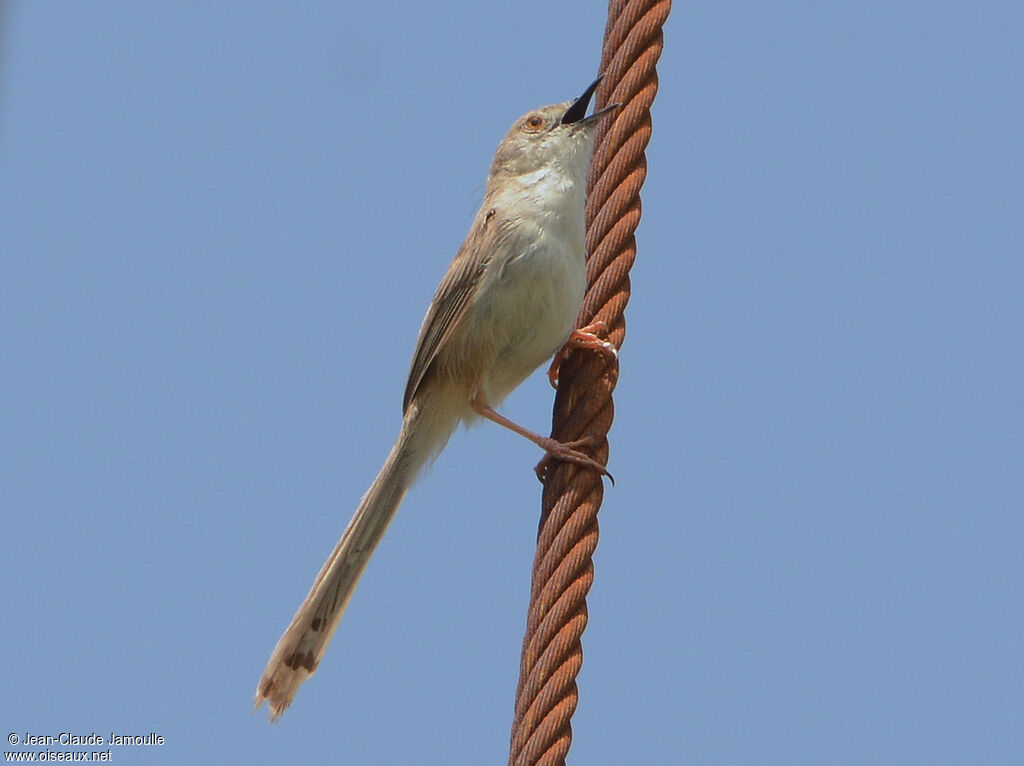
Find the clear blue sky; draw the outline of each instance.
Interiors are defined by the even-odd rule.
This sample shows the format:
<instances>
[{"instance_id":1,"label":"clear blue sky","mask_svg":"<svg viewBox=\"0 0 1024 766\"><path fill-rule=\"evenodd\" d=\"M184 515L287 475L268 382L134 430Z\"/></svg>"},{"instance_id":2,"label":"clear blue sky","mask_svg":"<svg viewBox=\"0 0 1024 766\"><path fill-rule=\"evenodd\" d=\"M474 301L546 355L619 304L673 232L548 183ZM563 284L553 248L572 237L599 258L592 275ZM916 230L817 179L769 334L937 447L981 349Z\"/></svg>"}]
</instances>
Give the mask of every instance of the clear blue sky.
<instances>
[{"instance_id":1,"label":"clear blue sky","mask_svg":"<svg viewBox=\"0 0 1024 766\"><path fill-rule=\"evenodd\" d=\"M265 660L395 437L408 361L424 310L478 203L491 152L511 121L531 107L573 97L595 76L606 10L585 2L448 3L442 12L424 3L28 2L7 7L0 59L0 501L4 676L0 712L3 733L161 733L163 749L114 750L114 763L486 764L505 761L539 501L533 445L489 424L457 434L430 474L413 489L361 584L323 664L276 727L248 707ZM611 468L618 482L604 502L572 764L1012 764L1024 753L1024 19L1020 3L677 3L668 26L612 441ZM508 399L506 413L542 430L549 421L552 394L539 374Z\"/></svg>"}]
</instances>

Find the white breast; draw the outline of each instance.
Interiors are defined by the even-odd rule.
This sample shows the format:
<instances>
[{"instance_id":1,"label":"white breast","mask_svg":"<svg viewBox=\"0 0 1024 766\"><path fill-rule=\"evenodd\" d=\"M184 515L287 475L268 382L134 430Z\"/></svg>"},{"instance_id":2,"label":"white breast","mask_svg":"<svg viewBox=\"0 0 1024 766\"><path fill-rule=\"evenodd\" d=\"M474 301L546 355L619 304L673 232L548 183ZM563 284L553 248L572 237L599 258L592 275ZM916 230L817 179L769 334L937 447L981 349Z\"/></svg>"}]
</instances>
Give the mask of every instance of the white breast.
<instances>
[{"instance_id":1,"label":"white breast","mask_svg":"<svg viewBox=\"0 0 1024 766\"><path fill-rule=\"evenodd\" d=\"M502 267L498 279L490 281L482 296L488 309L479 315L477 329L491 335L500 350L484 382L489 401L495 405L537 368L551 358L564 342L574 327L586 289L583 199L582 185L553 170L547 170L520 188L511 209L522 211L516 239L521 244Z\"/></svg>"}]
</instances>

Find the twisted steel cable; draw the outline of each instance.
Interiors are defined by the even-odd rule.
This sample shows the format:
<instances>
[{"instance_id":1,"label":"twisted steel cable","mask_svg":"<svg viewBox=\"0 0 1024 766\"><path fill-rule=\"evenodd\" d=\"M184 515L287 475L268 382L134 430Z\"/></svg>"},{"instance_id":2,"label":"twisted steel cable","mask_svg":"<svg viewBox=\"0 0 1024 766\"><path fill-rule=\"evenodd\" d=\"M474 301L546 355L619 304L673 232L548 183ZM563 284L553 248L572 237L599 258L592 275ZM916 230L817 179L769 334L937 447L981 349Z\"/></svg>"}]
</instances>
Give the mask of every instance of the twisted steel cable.
<instances>
[{"instance_id":1,"label":"twisted steel cable","mask_svg":"<svg viewBox=\"0 0 1024 766\"><path fill-rule=\"evenodd\" d=\"M587 622L586 597L594 578L592 558L598 539L597 515L603 496L603 481L597 473L563 461L552 461L545 476L540 524L510 746L509 766L563 765L571 743L571 718L579 699L575 680L582 665L582 635ZM600 70L605 76L597 91L596 109L614 101L623 105L610 123L600 126L588 181L587 220L588 290L577 326L603 321L608 329L608 340L620 348L625 335L624 310L630 295L629 271L637 255L634 234L642 213L639 193L646 175L645 149L651 136L650 109L658 88L656 65L663 48L662 28L669 14L671 0L610 0ZM560 441L590 439L589 455L606 465L609 451L607 437L613 418L612 394L618 378L618 364L597 353L578 349L561 365L553 415L552 436Z\"/></svg>"}]
</instances>

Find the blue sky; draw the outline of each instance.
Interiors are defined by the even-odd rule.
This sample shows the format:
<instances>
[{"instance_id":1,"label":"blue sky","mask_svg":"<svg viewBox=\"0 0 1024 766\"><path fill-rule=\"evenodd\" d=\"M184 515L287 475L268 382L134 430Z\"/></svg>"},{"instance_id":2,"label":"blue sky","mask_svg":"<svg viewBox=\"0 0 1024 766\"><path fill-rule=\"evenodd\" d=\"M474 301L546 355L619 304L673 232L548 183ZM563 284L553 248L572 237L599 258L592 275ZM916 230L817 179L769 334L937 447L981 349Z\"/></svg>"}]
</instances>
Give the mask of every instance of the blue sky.
<instances>
[{"instance_id":1,"label":"blue sky","mask_svg":"<svg viewBox=\"0 0 1024 766\"><path fill-rule=\"evenodd\" d=\"M13 733L161 733L163 748L113 751L115 763L501 764L506 755L539 501L534 446L490 424L457 434L430 474L413 489L364 578L321 667L277 726L248 708L265 660L393 441L412 346L425 308L478 203L492 150L512 120L531 107L573 97L596 75L605 8L586 3L428 4L31 2L8 5L0 58L0 487L5 668L0 722ZM606 493L570 763L1009 764L1024 752L1024 402L1024 13L1018 3L858 4L854 3L677 3L668 25L610 453L617 485ZM505 413L542 431L550 419L551 391L538 373L506 402Z\"/></svg>"}]
</instances>

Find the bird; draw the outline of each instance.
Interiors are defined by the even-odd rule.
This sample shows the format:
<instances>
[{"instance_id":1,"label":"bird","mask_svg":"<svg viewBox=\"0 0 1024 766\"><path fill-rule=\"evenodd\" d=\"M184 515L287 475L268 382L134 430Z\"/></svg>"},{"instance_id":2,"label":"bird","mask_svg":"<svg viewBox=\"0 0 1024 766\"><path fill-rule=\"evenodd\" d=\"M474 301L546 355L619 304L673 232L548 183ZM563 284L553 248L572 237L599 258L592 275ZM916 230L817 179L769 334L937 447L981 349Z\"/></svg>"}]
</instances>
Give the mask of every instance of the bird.
<instances>
[{"instance_id":1,"label":"bird","mask_svg":"<svg viewBox=\"0 0 1024 766\"><path fill-rule=\"evenodd\" d=\"M546 361L554 357L548 376L555 385L558 362L573 348L594 349L614 358L615 347L598 335L607 328L597 324L575 329L586 289L586 264L584 210L587 171L591 160L595 127L619 107L614 103L587 116L590 100L601 80L599 76L578 98L529 111L513 123L494 153L481 206L463 243L442 278L421 325L403 397L403 418L396 442L292 620L272 652L255 694L254 711L267 701L272 722L288 708L301 684L315 672L368 562L413 481L446 444L457 425L485 417L531 440L546 452L538 471L551 459L565 460L609 476L605 467L577 449L579 442L561 443L520 426L494 410L504 398Z\"/></svg>"}]
</instances>

